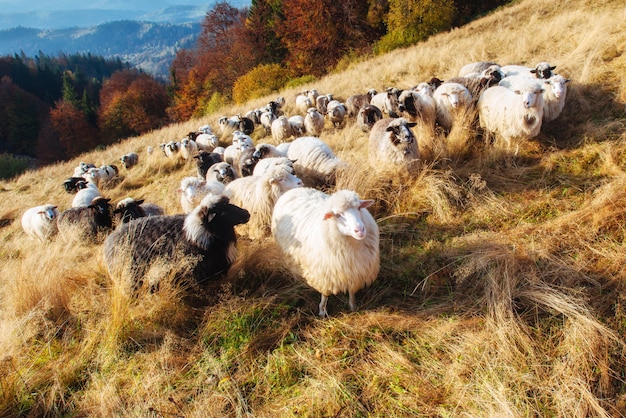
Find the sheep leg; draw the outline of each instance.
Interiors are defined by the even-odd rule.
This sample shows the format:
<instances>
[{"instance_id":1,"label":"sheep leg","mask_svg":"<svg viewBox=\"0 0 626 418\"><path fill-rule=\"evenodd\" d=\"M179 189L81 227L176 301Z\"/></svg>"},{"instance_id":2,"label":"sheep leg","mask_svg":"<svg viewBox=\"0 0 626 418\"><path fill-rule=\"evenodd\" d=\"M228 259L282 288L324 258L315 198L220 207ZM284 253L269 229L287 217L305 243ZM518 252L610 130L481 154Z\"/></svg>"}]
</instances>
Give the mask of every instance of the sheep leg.
<instances>
[{"instance_id":1,"label":"sheep leg","mask_svg":"<svg viewBox=\"0 0 626 418\"><path fill-rule=\"evenodd\" d=\"M321 301L319 305L319 316L324 317L328 317L327 310L326 312L326 307L328 299L328 295L323 295L322 293L321 297Z\"/></svg>"},{"instance_id":2,"label":"sheep leg","mask_svg":"<svg viewBox=\"0 0 626 418\"><path fill-rule=\"evenodd\" d=\"M356 310L356 306L355 293L353 292L349 292L349 306L351 311L353 312Z\"/></svg>"}]
</instances>

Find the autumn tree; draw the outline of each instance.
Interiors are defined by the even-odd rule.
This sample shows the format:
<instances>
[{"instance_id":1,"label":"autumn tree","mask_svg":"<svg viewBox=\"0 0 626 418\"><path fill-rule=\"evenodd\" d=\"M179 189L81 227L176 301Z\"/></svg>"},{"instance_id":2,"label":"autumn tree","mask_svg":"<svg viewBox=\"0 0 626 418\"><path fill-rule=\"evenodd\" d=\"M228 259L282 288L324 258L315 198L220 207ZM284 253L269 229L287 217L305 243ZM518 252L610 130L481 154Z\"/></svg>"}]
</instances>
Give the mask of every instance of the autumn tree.
<instances>
[{"instance_id":1,"label":"autumn tree","mask_svg":"<svg viewBox=\"0 0 626 418\"><path fill-rule=\"evenodd\" d=\"M456 12L454 0L389 0L389 10L385 19L388 30L387 34L378 41L376 47L377 52L385 52L400 47L405 47L426 39L433 34L450 29Z\"/></svg>"},{"instance_id":2,"label":"autumn tree","mask_svg":"<svg viewBox=\"0 0 626 418\"><path fill-rule=\"evenodd\" d=\"M345 55L353 51L361 51L380 35L375 28L368 23L369 3L357 0L347 0L340 2L332 0L284 0L282 6L284 18L277 30L280 38L288 50L287 65L297 71L300 75L305 74L321 75L325 73Z\"/></svg>"},{"instance_id":3,"label":"autumn tree","mask_svg":"<svg viewBox=\"0 0 626 418\"><path fill-rule=\"evenodd\" d=\"M104 136L108 142L123 138L140 135L153 129L158 129L168 122L166 110L168 105L168 97L166 87L147 74L134 70L123 70L115 73L107 80L103 84L100 96L99 122Z\"/></svg>"},{"instance_id":4,"label":"autumn tree","mask_svg":"<svg viewBox=\"0 0 626 418\"><path fill-rule=\"evenodd\" d=\"M58 135L59 141L63 149L65 158L70 158L84 152L94 148L99 142L99 133L95 126L90 124L85 113L70 102L65 100L59 100L50 112L50 120L54 130Z\"/></svg>"}]
</instances>

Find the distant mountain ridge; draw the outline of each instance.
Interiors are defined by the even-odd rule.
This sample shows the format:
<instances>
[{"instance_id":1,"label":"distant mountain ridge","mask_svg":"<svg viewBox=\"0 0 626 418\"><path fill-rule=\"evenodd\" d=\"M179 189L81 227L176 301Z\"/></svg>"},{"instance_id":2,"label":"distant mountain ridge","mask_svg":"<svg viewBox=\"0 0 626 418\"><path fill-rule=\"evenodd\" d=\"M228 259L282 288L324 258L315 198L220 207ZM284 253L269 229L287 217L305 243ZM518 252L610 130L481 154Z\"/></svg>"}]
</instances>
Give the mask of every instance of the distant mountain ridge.
<instances>
[{"instance_id":1,"label":"distant mountain ridge","mask_svg":"<svg viewBox=\"0 0 626 418\"><path fill-rule=\"evenodd\" d=\"M59 53L90 53L108 58L119 58L158 77L166 78L172 61L179 49L193 47L200 32L200 25L207 12L213 8L217 1L183 0L187 4L175 4L182 0L100 0L87 5L80 0L30 0L29 3L0 0L0 55L24 54L31 57L41 52L53 56ZM237 8L249 7L251 0L227 0L230 5Z\"/></svg>"},{"instance_id":2,"label":"distant mountain ridge","mask_svg":"<svg viewBox=\"0 0 626 418\"><path fill-rule=\"evenodd\" d=\"M110 58L119 58L158 77L166 78L172 61L179 49L193 47L200 32L200 22L174 24L123 20L106 23L88 28L78 28L45 30L21 27L10 29L0 30L0 55L24 54L31 57L41 52L48 55L56 55L60 52L69 53L89 53Z\"/></svg>"}]
</instances>

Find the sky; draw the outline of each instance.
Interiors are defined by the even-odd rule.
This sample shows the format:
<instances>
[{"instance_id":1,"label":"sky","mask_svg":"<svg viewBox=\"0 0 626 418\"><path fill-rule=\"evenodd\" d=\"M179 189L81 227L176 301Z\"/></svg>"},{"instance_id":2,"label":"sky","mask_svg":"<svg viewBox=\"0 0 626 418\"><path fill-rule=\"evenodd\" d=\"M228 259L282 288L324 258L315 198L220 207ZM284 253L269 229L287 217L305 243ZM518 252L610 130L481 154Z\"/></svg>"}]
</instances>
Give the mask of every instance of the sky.
<instances>
[{"instance_id":1,"label":"sky","mask_svg":"<svg viewBox=\"0 0 626 418\"><path fill-rule=\"evenodd\" d=\"M203 1L197 0L97 0L93 1L69 0L0 0L0 13L5 14L29 12L30 11L59 11L92 9L131 10L153 11L165 8L172 5L189 5L206 6L207 10L211 8L218 0ZM238 8L249 4L250 0L227 0L231 5Z\"/></svg>"}]
</instances>

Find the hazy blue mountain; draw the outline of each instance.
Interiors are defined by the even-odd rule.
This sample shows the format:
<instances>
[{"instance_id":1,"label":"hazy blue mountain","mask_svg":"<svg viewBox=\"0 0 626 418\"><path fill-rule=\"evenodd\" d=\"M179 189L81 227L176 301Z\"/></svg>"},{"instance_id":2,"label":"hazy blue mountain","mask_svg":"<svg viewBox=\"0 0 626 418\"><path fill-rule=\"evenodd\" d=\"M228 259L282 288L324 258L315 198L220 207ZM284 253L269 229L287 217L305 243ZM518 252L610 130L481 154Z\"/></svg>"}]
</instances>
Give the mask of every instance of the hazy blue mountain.
<instances>
[{"instance_id":1,"label":"hazy blue mountain","mask_svg":"<svg viewBox=\"0 0 626 418\"><path fill-rule=\"evenodd\" d=\"M91 28L79 28L43 30L20 27L0 31L0 55L24 54L31 57L41 52L54 56L60 52L71 53L90 53L107 57L118 57L152 74L166 78L171 63L178 49L193 47L200 31L200 22L177 24L132 21L126 20L105 23Z\"/></svg>"},{"instance_id":2,"label":"hazy blue mountain","mask_svg":"<svg viewBox=\"0 0 626 418\"><path fill-rule=\"evenodd\" d=\"M213 8L217 1L177 0L100 0L89 2L78 0L0 0L0 55L24 54L31 57L41 52L52 57L60 53L90 53L108 58L117 57L157 76L167 77L170 64L178 49L193 47L200 31L200 24L207 12ZM242 8L250 5L250 0L227 0L233 7Z\"/></svg>"}]
</instances>

